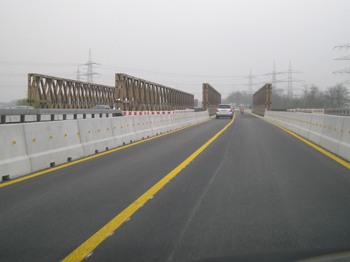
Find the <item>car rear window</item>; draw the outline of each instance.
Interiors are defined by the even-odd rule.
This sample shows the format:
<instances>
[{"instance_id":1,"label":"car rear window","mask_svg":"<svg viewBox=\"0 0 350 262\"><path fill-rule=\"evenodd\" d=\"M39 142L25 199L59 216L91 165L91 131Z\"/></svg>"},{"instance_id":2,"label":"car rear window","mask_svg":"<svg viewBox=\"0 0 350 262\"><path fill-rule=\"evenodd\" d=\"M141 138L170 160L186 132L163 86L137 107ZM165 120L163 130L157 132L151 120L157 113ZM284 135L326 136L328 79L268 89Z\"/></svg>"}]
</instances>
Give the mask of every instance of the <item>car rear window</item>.
<instances>
[{"instance_id":1,"label":"car rear window","mask_svg":"<svg viewBox=\"0 0 350 262\"><path fill-rule=\"evenodd\" d=\"M231 108L230 105L219 105L218 108Z\"/></svg>"}]
</instances>

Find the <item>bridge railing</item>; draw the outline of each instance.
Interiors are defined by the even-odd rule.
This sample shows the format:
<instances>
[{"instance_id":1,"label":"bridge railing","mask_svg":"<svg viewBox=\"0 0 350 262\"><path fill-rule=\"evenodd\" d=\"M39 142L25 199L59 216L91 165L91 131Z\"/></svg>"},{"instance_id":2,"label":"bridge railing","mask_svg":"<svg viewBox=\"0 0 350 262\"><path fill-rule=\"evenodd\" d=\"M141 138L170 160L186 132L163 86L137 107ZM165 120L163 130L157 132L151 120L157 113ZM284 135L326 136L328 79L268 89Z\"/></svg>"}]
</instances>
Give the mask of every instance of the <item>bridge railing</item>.
<instances>
[{"instance_id":1,"label":"bridge railing","mask_svg":"<svg viewBox=\"0 0 350 262\"><path fill-rule=\"evenodd\" d=\"M117 104L117 108L126 111L155 111L178 110L182 110L188 108L193 108L194 95L156 83L125 74L117 73L115 76L115 97Z\"/></svg>"},{"instance_id":2,"label":"bridge railing","mask_svg":"<svg viewBox=\"0 0 350 262\"><path fill-rule=\"evenodd\" d=\"M38 74L30 74L28 76L28 97L27 102L29 106L34 106L35 108L56 109L89 109L96 105L108 105L112 108L114 107L115 97L115 87L108 86L68 79Z\"/></svg>"},{"instance_id":3,"label":"bridge railing","mask_svg":"<svg viewBox=\"0 0 350 262\"><path fill-rule=\"evenodd\" d=\"M205 111L208 109L209 110L209 114L211 115L215 114L215 110L217 107L221 102L221 94L213 87L209 84L207 83L203 83L202 88L203 97L202 98L202 110Z\"/></svg>"},{"instance_id":4,"label":"bridge railing","mask_svg":"<svg viewBox=\"0 0 350 262\"><path fill-rule=\"evenodd\" d=\"M253 105L252 112L256 114L263 115L264 115L266 110L272 111L272 84L265 84L265 85L258 90L258 91L253 94Z\"/></svg>"}]
</instances>

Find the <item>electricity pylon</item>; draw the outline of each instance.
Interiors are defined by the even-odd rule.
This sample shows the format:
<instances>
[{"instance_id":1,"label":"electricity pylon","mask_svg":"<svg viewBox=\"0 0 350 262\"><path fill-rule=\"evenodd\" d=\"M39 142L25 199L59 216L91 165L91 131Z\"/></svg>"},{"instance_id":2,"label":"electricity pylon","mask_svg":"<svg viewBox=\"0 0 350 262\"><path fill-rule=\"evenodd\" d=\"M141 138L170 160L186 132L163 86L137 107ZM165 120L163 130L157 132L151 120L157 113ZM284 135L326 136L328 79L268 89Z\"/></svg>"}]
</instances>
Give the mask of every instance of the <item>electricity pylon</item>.
<instances>
[{"instance_id":1,"label":"electricity pylon","mask_svg":"<svg viewBox=\"0 0 350 262\"><path fill-rule=\"evenodd\" d=\"M303 82L303 80L296 79L294 78L293 80L292 74L295 73L301 73L300 71L296 71L292 70L291 63L290 61L289 63L289 67L288 71L285 71L288 73L287 88L287 96L289 97L293 97L293 82Z\"/></svg>"},{"instance_id":2,"label":"electricity pylon","mask_svg":"<svg viewBox=\"0 0 350 262\"><path fill-rule=\"evenodd\" d=\"M347 68L339 70L332 72L335 74L350 74L350 68ZM346 49L350 48L350 44L346 44L344 45L336 46L332 49L340 48L338 49L346 48ZM346 56L344 57L340 57L333 60L350 60L350 56ZM346 80L346 81L339 83L336 84L350 84L350 80Z\"/></svg>"},{"instance_id":3,"label":"electricity pylon","mask_svg":"<svg viewBox=\"0 0 350 262\"><path fill-rule=\"evenodd\" d=\"M248 84L243 84L246 86L248 86L248 94L253 94L253 85L256 85L256 83L253 83L253 79L257 77L253 75L252 76L252 71L250 67L250 74L246 77L244 77L248 79Z\"/></svg>"},{"instance_id":4,"label":"electricity pylon","mask_svg":"<svg viewBox=\"0 0 350 262\"><path fill-rule=\"evenodd\" d=\"M84 74L83 75L87 76L87 82L92 83L93 83L93 75L99 75L99 74L93 71L93 65L100 65L97 63L92 61L91 54L91 49L89 49L89 59L87 63L83 64L83 66L87 66L87 72Z\"/></svg>"}]
</instances>

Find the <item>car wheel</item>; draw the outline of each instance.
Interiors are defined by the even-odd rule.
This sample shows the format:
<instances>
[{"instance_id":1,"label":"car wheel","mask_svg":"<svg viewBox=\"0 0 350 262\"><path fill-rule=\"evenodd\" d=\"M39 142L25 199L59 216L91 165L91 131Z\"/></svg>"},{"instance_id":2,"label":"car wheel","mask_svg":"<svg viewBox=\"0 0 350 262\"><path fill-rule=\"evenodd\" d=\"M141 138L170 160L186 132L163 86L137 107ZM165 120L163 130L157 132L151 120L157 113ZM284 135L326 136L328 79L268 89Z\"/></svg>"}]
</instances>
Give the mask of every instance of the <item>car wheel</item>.
<instances>
[{"instance_id":1,"label":"car wheel","mask_svg":"<svg viewBox=\"0 0 350 262\"><path fill-rule=\"evenodd\" d=\"M216 119L219 119L219 116L216 116Z\"/></svg>"}]
</instances>

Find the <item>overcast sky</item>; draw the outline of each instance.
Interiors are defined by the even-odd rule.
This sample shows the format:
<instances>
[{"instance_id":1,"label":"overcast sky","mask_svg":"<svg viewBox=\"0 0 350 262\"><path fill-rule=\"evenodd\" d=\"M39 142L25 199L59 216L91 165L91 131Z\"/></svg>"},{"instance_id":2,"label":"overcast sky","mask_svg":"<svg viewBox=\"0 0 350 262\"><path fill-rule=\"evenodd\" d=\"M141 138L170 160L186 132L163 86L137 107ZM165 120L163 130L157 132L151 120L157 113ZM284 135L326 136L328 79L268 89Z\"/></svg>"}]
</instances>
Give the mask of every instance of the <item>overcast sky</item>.
<instances>
[{"instance_id":1,"label":"overcast sky","mask_svg":"<svg viewBox=\"0 0 350 262\"><path fill-rule=\"evenodd\" d=\"M1 13L0 20L0 103L27 97L27 73L37 73L72 79L76 79L78 66L88 61L90 47L92 54L92 60L100 65L94 66L94 72L100 74L94 76L94 83L114 86L114 73L125 73L194 94L197 99L202 100L202 83L209 83L221 93L223 98L235 90L247 90L248 76L251 68L252 74L256 76L254 90L262 86L264 82L271 82L271 75L264 75L272 72L274 61L276 71L288 71L290 61L293 70L303 72L293 74L293 79L305 81L293 83L294 94L301 93L303 86L314 84L322 89L350 79L350 74L335 74L331 72L350 67L350 60L333 60L336 58L350 55L350 49L333 47L350 43L350 0L304 0L282 1L260 0L224 1L216 0L132 1L100 1L74 0L66 1L0 0ZM286 89L288 82L280 82L277 87ZM288 74L279 74L278 79L287 80ZM81 73L86 73L86 66L79 66Z\"/></svg>"}]
</instances>

